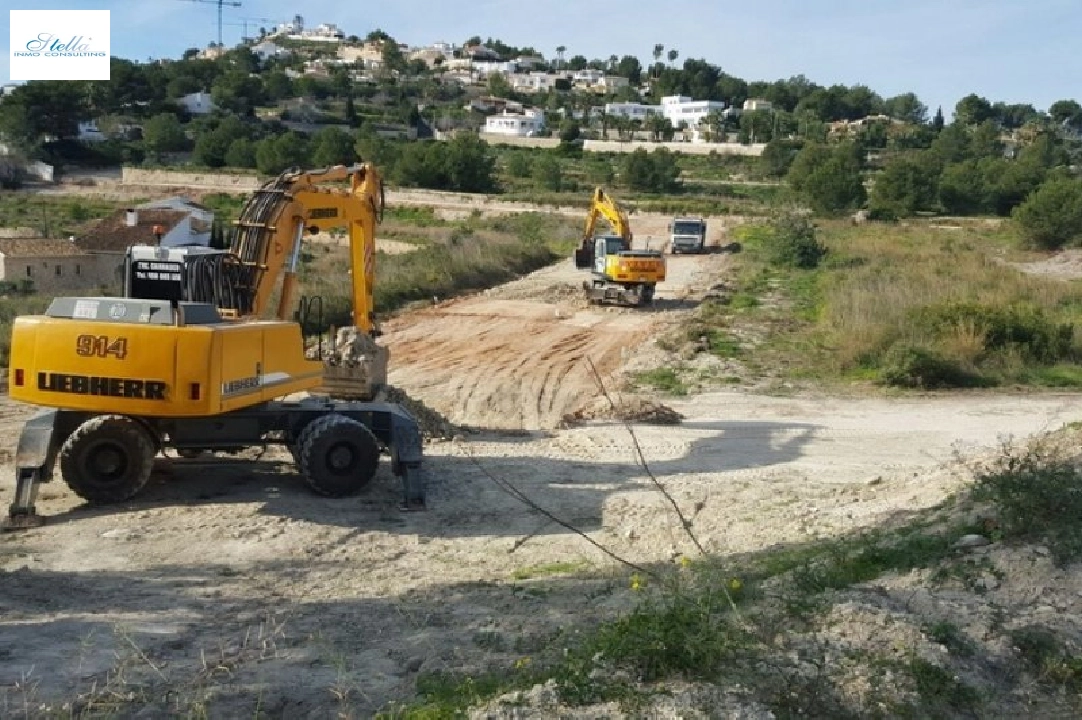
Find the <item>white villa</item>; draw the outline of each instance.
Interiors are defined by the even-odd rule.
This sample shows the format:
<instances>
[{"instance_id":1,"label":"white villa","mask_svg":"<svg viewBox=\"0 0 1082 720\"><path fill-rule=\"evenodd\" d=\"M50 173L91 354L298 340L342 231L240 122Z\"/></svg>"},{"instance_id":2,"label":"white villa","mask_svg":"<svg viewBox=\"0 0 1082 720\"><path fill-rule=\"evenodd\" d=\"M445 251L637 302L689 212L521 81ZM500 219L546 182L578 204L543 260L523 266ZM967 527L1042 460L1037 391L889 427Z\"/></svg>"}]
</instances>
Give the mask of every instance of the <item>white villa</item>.
<instances>
[{"instance_id":1,"label":"white villa","mask_svg":"<svg viewBox=\"0 0 1082 720\"><path fill-rule=\"evenodd\" d=\"M484 129L484 133L524 137L531 137L545 128L544 112L537 109L526 109L521 112L510 112L506 110L500 113L487 117Z\"/></svg>"}]
</instances>

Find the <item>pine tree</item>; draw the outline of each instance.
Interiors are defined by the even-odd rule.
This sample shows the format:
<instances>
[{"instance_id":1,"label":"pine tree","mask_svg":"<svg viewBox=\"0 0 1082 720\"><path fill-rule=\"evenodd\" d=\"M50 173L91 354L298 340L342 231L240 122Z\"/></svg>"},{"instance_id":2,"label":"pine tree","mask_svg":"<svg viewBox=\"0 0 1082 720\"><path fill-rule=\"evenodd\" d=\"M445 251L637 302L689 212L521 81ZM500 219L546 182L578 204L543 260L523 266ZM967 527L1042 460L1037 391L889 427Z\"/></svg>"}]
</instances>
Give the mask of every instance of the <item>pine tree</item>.
<instances>
[{"instance_id":1,"label":"pine tree","mask_svg":"<svg viewBox=\"0 0 1082 720\"><path fill-rule=\"evenodd\" d=\"M932 129L938 133L944 127L945 123L944 118L941 107L938 107L935 115L932 122Z\"/></svg>"}]
</instances>

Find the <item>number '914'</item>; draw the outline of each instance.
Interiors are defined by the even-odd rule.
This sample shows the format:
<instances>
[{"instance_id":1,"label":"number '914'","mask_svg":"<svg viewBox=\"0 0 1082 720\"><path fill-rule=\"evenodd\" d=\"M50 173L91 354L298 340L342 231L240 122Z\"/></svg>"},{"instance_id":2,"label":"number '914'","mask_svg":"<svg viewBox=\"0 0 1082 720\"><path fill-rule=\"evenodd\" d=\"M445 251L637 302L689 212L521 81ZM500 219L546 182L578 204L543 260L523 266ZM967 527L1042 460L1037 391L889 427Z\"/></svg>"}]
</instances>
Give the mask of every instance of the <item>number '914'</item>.
<instances>
[{"instance_id":1,"label":"number '914'","mask_svg":"<svg viewBox=\"0 0 1082 720\"><path fill-rule=\"evenodd\" d=\"M85 334L77 337L76 344L76 354L85 357L98 357L103 358L114 357L122 360L128 353L128 340L124 337L111 338L104 335L91 335Z\"/></svg>"}]
</instances>

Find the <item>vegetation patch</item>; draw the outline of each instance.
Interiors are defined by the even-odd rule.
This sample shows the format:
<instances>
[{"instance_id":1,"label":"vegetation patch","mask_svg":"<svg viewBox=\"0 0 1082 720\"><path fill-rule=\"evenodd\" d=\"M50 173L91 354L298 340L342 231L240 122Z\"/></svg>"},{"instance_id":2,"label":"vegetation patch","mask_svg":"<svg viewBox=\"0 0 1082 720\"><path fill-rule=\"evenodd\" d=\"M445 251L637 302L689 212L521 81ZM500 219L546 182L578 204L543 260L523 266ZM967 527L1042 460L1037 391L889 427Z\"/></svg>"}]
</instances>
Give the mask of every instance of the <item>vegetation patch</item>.
<instances>
[{"instance_id":1,"label":"vegetation patch","mask_svg":"<svg viewBox=\"0 0 1082 720\"><path fill-rule=\"evenodd\" d=\"M762 327L768 332L754 355L765 365L791 377L813 377L822 380L872 380L887 386L918 389L971 388L1008 384L1076 388L1082 379L1075 366L1082 350L1075 328L1082 317L1082 287L1048 278L1028 275L991 259L1017 242L1012 228L969 223L957 230L933 227L926 223L861 225L821 220L814 226L801 225L789 238L803 238L803 244L779 244L774 224L740 227L737 234L746 251L740 257L736 291L743 299L717 322Z\"/></svg>"},{"instance_id":2,"label":"vegetation patch","mask_svg":"<svg viewBox=\"0 0 1082 720\"><path fill-rule=\"evenodd\" d=\"M647 387L675 396L682 396L687 395L688 389L678 371L670 366L643 371L633 374L630 381L632 386Z\"/></svg>"}]
</instances>

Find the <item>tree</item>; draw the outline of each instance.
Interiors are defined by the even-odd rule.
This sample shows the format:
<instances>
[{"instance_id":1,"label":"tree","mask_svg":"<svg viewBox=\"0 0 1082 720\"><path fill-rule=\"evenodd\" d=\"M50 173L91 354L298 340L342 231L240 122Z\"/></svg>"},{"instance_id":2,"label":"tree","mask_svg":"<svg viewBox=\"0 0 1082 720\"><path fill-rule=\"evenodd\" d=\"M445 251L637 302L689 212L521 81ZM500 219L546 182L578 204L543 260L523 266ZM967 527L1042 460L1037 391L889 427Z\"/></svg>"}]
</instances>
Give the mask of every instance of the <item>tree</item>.
<instances>
[{"instance_id":1,"label":"tree","mask_svg":"<svg viewBox=\"0 0 1082 720\"><path fill-rule=\"evenodd\" d=\"M942 130L945 124L944 116L941 107L937 107L937 110L932 122L932 129L937 133Z\"/></svg>"},{"instance_id":2,"label":"tree","mask_svg":"<svg viewBox=\"0 0 1082 720\"><path fill-rule=\"evenodd\" d=\"M187 148L188 142L183 126L174 114L159 114L149 119L143 123L142 136L143 145L148 152L155 153L180 151Z\"/></svg>"},{"instance_id":3,"label":"tree","mask_svg":"<svg viewBox=\"0 0 1082 720\"><path fill-rule=\"evenodd\" d=\"M216 80L211 88L211 96L217 106L240 115L250 115L254 113L254 109L264 101L264 88L263 83L258 76L253 77L247 73L238 71L231 71Z\"/></svg>"},{"instance_id":4,"label":"tree","mask_svg":"<svg viewBox=\"0 0 1082 720\"><path fill-rule=\"evenodd\" d=\"M674 64L679 56L679 52L675 49L670 49L667 54L667 58L670 64L670 65Z\"/></svg>"},{"instance_id":5,"label":"tree","mask_svg":"<svg viewBox=\"0 0 1082 720\"><path fill-rule=\"evenodd\" d=\"M791 140L779 137L773 139L766 144L761 157L766 174L776 177L782 177L786 175L802 146L801 142L797 140Z\"/></svg>"},{"instance_id":6,"label":"tree","mask_svg":"<svg viewBox=\"0 0 1082 720\"><path fill-rule=\"evenodd\" d=\"M977 125L993 118L994 114L991 103L986 99L975 94L970 94L958 101L955 110L955 122L964 125Z\"/></svg>"},{"instance_id":7,"label":"tree","mask_svg":"<svg viewBox=\"0 0 1082 720\"><path fill-rule=\"evenodd\" d=\"M1082 238L1082 181L1072 178L1056 178L1046 182L1026 199L1013 213L1013 217L1018 224L1026 241L1033 246L1044 249L1057 249Z\"/></svg>"},{"instance_id":8,"label":"tree","mask_svg":"<svg viewBox=\"0 0 1082 720\"><path fill-rule=\"evenodd\" d=\"M532 172L531 163L526 153L519 151L514 151L505 155L505 166L507 171L512 177L519 178L525 178L531 176Z\"/></svg>"},{"instance_id":9,"label":"tree","mask_svg":"<svg viewBox=\"0 0 1082 720\"><path fill-rule=\"evenodd\" d=\"M664 45L660 43L655 44L652 52L655 62L659 64L664 52Z\"/></svg>"},{"instance_id":10,"label":"tree","mask_svg":"<svg viewBox=\"0 0 1082 720\"><path fill-rule=\"evenodd\" d=\"M787 178L793 190L819 214L834 214L854 209L862 205L867 198L862 179L858 148L852 143L843 144L831 149L812 143L801 150L790 169Z\"/></svg>"},{"instance_id":11,"label":"tree","mask_svg":"<svg viewBox=\"0 0 1082 720\"><path fill-rule=\"evenodd\" d=\"M556 47L557 59L561 66L564 60L564 54L567 49L565 45L560 45Z\"/></svg>"},{"instance_id":12,"label":"tree","mask_svg":"<svg viewBox=\"0 0 1082 720\"><path fill-rule=\"evenodd\" d=\"M1076 100L1061 100L1054 103L1049 107L1048 114L1058 125L1065 125L1077 129L1082 129L1082 106Z\"/></svg>"},{"instance_id":13,"label":"tree","mask_svg":"<svg viewBox=\"0 0 1082 720\"><path fill-rule=\"evenodd\" d=\"M936 202L940 167L928 153L911 153L896 156L886 164L883 170L875 179L869 198L869 209L874 216L886 218L908 217L921 210L932 210Z\"/></svg>"},{"instance_id":14,"label":"tree","mask_svg":"<svg viewBox=\"0 0 1082 720\"><path fill-rule=\"evenodd\" d=\"M451 189L460 192L491 192L497 188L495 173L495 159L489 152L488 144L472 133L461 133L443 146L447 149L446 163Z\"/></svg>"},{"instance_id":15,"label":"tree","mask_svg":"<svg viewBox=\"0 0 1082 720\"><path fill-rule=\"evenodd\" d=\"M615 74L627 78L630 85L637 86L641 84L642 67L640 62L637 57L629 55L624 55L617 64L615 70Z\"/></svg>"},{"instance_id":16,"label":"tree","mask_svg":"<svg viewBox=\"0 0 1082 720\"><path fill-rule=\"evenodd\" d=\"M569 118L562 123L559 134L559 151L564 154L575 154L581 151L582 147L581 136L581 129L578 122Z\"/></svg>"},{"instance_id":17,"label":"tree","mask_svg":"<svg viewBox=\"0 0 1082 720\"><path fill-rule=\"evenodd\" d=\"M248 138L241 137L234 140L229 146L224 156L224 161L226 166L238 168L252 168L256 167L256 144Z\"/></svg>"},{"instance_id":18,"label":"tree","mask_svg":"<svg viewBox=\"0 0 1082 720\"><path fill-rule=\"evenodd\" d=\"M256 151L256 167L262 174L276 174L292 167L304 167L308 165L308 143L304 136L298 133L290 131L276 137L267 137L258 143Z\"/></svg>"},{"instance_id":19,"label":"tree","mask_svg":"<svg viewBox=\"0 0 1082 720\"><path fill-rule=\"evenodd\" d=\"M940 201L946 211L951 214L962 215L978 214L989 209L989 191L985 181L986 175L979 160L971 159L961 162L947 165L940 178Z\"/></svg>"},{"instance_id":20,"label":"tree","mask_svg":"<svg viewBox=\"0 0 1082 720\"><path fill-rule=\"evenodd\" d=\"M559 161L549 153L545 153L534 162L532 172L533 178L541 188L553 192L559 192L562 188L562 170Z\"/></svg>"},{"instance_id":21,"label":"tree","mask_svg":"<svg viewBox=\"0 0 1082 720\"><path fill-rule=\"evenodd\" d=\"M763 143L772 140L773 120L773 112L768 110L756 110L742 113L739 119L739 138L741 142Z\"/></svg>"},{"instance_id":22,"label":"tree","mask_svg":"<svg viewBox=\"0 0 1082 720\"><path fill-rule=\"evenodd\" d=\"M646 119L644 124L646 128L651 134L652 142L658 142L662 140L668 141L673 138L675 131L669 119L663 115L656 113L652 113Z\"/></svg>"},{"instance_id":23,"label":"tree","mask_svg":"<svg viewBox=\"0 0 1082 720\"><path fill-rule=\"evenodd\" d=\"M892 118L916 124L924 124L927 120L927 108L918 98L915 94L910 92L891 97L883 101L883 112Z\"/></svg>"},{"instance_id":24,"label":"tree","mask_svg":"<svg viewBox=\"0 0 1082 720\"><path fill-rule=\"evenodd\" d=\"M89 110L86 104L86 83L74 81L32 81L19 86L0 104L0 126L5 133L10 133L17 144L36 145L49 136L62 140L77 136L79 122L90 117Z\"/></svg>"},{"instance_id":25,"label":"tree","mask_svg":"<svg viewBox=\"0 0 1082 720\"><path fill-rule=\"evenodd\" d=\"M670 192L677 189L680 170L674 155L663 146L649 153L641 147L624 157L621 169L622 181L632 190L648 192Z\"/></svg>"},{"instance_id":26,"label":"tree","mask_svg":"<svg viewBox=\"0 0 1082 720\"><path fill-rule=\"evenodd\" d=\"M490 96L505 98L512 94L513 90L506 77L500 73L492 73L488 76L487 83L487 89Z\"/></svg>"},{"instance_id":27,"label":"tree","mask_svg":"<svg viewBox=\"0 0 1082 720\"><path fill-rule=\"evenodd\" d=\"M312 162L317 168L342 164L347 165L356 162L355 140L350 134L336 127L327 127L315 134L311 141L312 155Z\"/></svg>"}]
</instances>

